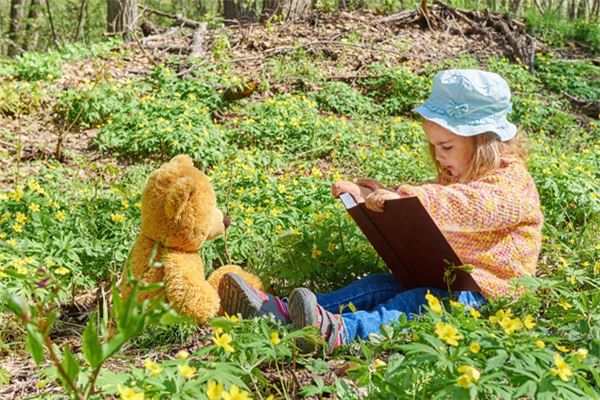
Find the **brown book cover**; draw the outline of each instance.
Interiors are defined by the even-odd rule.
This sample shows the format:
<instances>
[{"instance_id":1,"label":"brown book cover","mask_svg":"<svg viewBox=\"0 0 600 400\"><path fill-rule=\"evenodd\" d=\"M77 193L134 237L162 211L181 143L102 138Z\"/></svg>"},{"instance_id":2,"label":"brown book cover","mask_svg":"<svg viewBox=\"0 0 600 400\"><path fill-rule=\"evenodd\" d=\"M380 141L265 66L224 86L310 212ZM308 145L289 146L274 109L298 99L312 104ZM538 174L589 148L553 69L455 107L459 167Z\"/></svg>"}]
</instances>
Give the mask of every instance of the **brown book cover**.
<instances>
[{"instance_id":1,"label":"brown book cover","mask_svg":"<svg viewBox=\"0 0 600 400\"><path fill-rule=\"evenodd\" d=\"M463 264L417 197L408 197L385 201L383 212L375 212L368 209L364 203L357 203L350 193L343 193L340 198L349 213L398 281L407 289L418 287L434 287L448 291L448 286L444 279L444 272L448 266L459 266ZM480 288L468 272L455 268L453 272L456 278L450 287L454 291L480 291Z\"/></svg>"}]
</instances>

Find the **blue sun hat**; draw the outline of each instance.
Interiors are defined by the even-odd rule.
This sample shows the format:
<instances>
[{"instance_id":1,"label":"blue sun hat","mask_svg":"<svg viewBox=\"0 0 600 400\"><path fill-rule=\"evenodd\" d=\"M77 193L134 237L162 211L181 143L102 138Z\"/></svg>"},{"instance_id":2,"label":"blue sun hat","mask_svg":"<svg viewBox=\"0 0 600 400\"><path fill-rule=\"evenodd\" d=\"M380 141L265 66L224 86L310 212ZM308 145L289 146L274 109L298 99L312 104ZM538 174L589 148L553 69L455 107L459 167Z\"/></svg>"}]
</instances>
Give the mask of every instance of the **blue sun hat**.
<instances>
[{"instance_id":1,"label":"blue sun hat","mask_svg":"<svg viewBox=\"0 0 600 400\"><path fill-rule=\"evenodd\" d=\"M424 104L412 109L426 119L438 124L460 136L472 136L486 132L493 132L497 134L501 141L508 141L514 137L517 130L516 126L507 120L507 115L512 112L511 94L507 82L497 74L480 70L464 69L454 69L439 72L435 75L431 95Z\"/></svg>"}]
</instances>

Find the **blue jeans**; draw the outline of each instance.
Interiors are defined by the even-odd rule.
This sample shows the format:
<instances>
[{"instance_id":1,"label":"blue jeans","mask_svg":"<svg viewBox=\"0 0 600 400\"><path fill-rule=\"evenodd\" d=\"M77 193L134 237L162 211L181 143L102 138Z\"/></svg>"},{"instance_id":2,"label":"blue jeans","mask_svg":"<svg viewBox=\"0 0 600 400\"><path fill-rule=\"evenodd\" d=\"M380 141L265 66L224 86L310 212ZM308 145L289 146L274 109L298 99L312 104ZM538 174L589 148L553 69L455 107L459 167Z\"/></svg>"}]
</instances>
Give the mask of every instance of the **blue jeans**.
<instances>
[{"instance_id":1,"label":"blue jeans","mask_svg":"<svg viewBox=\"0 0 600 400\"><path fill-rule=\"evenodd\" d=\"M438 298L450 297L449 292L440 289L423 287L403 290L401 285L397 283L392 274L375 274L361 278L338 290L329 293L316 295L318 304L327 310L336 314L340 313L340 307L345 306L344 311L341 315L347 332L344 336L344 342L349 343L358 337L365 339L370 333L377 332L382 324L390 324L398 319L404 313L409 319L412 314L418 314L422 311L421 306L427 304L425 297L428 290ZM454 299L468 307L477 308L485 302L485 298L478 292L461 291L454 293ZM357 312L350 312L347 306L351 301L355 307Z\"/></svg>"}]
</instances>

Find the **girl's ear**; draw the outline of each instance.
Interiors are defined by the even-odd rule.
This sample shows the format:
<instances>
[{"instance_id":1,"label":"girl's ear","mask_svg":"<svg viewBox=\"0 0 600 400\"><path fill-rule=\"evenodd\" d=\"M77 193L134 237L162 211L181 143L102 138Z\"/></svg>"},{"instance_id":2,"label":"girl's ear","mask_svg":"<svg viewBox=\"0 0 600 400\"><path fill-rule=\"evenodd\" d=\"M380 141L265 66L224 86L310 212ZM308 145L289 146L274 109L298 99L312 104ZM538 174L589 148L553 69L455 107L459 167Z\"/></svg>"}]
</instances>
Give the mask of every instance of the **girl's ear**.
<instances>
[{"instance_id":1,"label":"girl's ear","mask_svg":"<svg viewBox=\"0 0 600 400\"><path fill-rule=\"evenodd\" d=\"M189 177L182 177L177 180L168 191L165 204L165 213L168 219L173 221L178 222L184 210L187 206L194 189L192 179Z\"/></svg>"}]
</instances>

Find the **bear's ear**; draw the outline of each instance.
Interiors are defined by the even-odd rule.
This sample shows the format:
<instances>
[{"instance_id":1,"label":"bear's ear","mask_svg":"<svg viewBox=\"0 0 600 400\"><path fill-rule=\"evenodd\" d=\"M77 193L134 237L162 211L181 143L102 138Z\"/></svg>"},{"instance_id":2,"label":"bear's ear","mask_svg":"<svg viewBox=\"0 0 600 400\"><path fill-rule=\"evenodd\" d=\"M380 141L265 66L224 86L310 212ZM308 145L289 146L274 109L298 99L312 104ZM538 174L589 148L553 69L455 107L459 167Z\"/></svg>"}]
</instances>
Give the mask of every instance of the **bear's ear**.
<instances>
[{"instance_id":1,"label":"bear's ear","mask_svg":"<svg viewBox=\"0 0 600 400\"><path fill-rule=\"evenodd\" d=\"M179 220L182 212L187 205L194 189L192 179L189 177L182 177L177 180L168 191L165 204L165 215L171 220Z\"/></svg>"},{"instance_id":2,"label":"bear's ear","mask_svg":"<svg viewBox=\"0 0 600 400\"><path fill-rule=\"evenodd\" d=\"M191 158L189 156L181 154L174 157L170 160L170 163L177 164L184 166L194 167L193 166L193 162Z\"/></svg>"}]
</instances>

